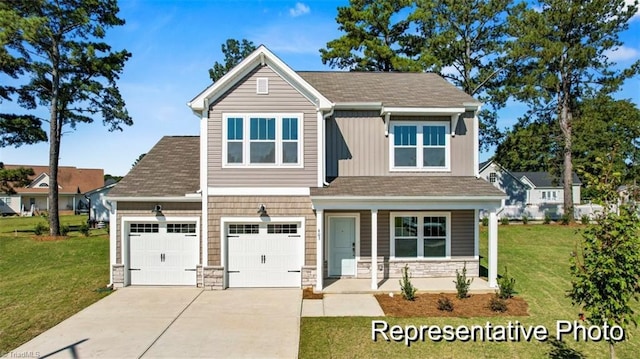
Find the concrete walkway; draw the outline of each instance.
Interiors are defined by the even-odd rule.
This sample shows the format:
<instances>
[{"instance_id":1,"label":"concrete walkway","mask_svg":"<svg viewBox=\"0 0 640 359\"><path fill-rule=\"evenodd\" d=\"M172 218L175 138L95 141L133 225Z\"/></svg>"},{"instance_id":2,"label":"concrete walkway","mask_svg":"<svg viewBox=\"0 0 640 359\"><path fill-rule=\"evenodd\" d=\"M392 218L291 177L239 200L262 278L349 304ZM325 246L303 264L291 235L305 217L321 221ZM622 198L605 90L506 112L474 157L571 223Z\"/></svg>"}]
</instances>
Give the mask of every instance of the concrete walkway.
<instances>
[{"instance_id":1,"label":"concrete walkway","mask_svg":"<svg viewBox=\"0 0 640 359\"><path fill-rule=\"evenodd\" d=\"M340 316L363 316L367 317L384 316L384 313L377 301L372 294L324 294L324 299L304 299L302 306L302 317L321 317L325 316L329 317Z\"/></svg>"},{"instance_id":2,"label":"concrete walkway","mask_svg":"<svg viewBox=\"0 0 640 359\"><path fill-rule=\"evenodd\" d=\"M214 291L203 291L197 288L163 287L128 287L119 290L85 309L6 355L13 357L88 358L297 358L298 349L301 302L301 291L297 289L257 289Z\"/></svg>"}]
</instances>

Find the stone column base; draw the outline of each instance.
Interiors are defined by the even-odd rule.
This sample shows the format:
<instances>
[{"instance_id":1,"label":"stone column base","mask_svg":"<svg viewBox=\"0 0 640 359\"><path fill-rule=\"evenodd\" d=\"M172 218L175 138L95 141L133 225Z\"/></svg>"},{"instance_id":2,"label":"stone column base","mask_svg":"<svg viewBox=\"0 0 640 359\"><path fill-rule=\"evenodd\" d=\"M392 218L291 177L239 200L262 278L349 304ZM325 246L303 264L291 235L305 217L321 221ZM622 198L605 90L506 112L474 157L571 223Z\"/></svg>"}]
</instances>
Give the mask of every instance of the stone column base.
<instances>
[{"instance_id":1,"label":"stone column base","mask_svg":"<svg viewBox=\"0 0 640 359\"><path fill-rule=\"evenodd\" d=\"M115 288L123 288L124 286L125 281L124 270L124 264L115 264L113 265L112 266L113 276L112 281L114 289Z\"/></svg>"},{"instance_id":2,"label":"stone column base","mask_svg":"<svg viewBox=\"0 0 640 359\"><path fill-rule=\"evenodd\" d=\"M301 272L301 283L302 287L314 287L316 283L316 266L303 266Z\"/></svg>"},{"instance_id":3,"label":"stone column base","mask_svg":"<svg viewBox=\"0 0 640 359\"><path fill-rule=\"evenodd\" d=\"M207 290L219 290L224 289L224 267L220 266L211 266L202 268L203 276L202 274L203 280L203 288Z\"/></svg>"}]
</instances>

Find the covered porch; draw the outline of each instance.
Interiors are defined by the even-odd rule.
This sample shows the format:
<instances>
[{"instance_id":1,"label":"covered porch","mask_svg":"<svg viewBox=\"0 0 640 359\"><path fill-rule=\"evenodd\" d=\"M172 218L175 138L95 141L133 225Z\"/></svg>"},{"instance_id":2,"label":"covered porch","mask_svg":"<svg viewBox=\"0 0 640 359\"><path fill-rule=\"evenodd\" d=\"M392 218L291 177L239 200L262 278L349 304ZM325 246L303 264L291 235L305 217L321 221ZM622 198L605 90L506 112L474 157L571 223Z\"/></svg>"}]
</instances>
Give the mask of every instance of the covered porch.
<instances>
[{"instance_id":1,"label":"covered porch","mask_svg":"<svg viewBox=\"0 0 640 359\"><path fill-rule=\"evenodd\" d=\"M311 198L316 214L317 225L316 282L314 288L315 292L363 292L365 283L368 291L399 291L398 281L405 266L409 268L413 283L421 290L447 291L450 287L454 291L455 273L466 267L468 277L472 277L476 283L473 289L489 290L497 287L497 212L502 205L504 194L483 180L472 177L459 177L396 176L392 177L346 177L334 179L329 187L312 189ZM480 279L479 246L479 210L486 210L489 214L488 282ZM422 287L416 285L419 279Z\"/></svg>"}]
</instances>

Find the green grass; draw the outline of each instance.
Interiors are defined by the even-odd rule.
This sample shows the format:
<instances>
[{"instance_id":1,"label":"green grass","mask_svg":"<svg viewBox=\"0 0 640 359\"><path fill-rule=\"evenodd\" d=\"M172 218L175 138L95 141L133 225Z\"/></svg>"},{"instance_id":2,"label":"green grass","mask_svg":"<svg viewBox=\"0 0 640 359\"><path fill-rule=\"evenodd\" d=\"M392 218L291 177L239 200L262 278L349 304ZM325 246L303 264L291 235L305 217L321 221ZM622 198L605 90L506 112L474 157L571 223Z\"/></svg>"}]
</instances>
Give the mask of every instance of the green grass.
<instances>
[{"instance_id":1,"label":"green grass","mask_svg":"<svg viewBox=\"0 0 640 359\"><path fill-rule=\"evenodd\" d=\"M556 225L538 225L516 226L499 226L499 273L503 272L506 264L510 275L516 279L516 291L529 302L530 317L446 318L385 318L390 325L434 325L442 327L446 325L483 325L488 321L496 325L505 325L510 321L518 321L524 325L542 325L548 328L551 338L555 338L557 320L577 320L579 309L573 306L565 294L570 287L569 266L569 256L580 237L576 228ZM571 338L566 338L560 343L554 341L540 342L447 342L436 343L429 341L415 343L408 347L401 343L381 341L373 342L371 338L371 321L378 318L302 318L299 358L423 358L427 357L442 358L577 358L582 355L588 358L608 357L608 345L604 342L576 342ZM633 327L627 331L628 341L616 344L617 358L636 358L640 348L640 330ZM486 257L486 229L482 228L481 236L481 255ZM485 257L482 264L486 267ZM640 311L636 302L635 309Z\"/></svg>"},{"instance_id":2,"label":"green grass","mask_svg":"<svg viewBox=\"0 0 640 359\"><path fill-rule=\"evenodd\" d=\"M32 232L37 223L43 223L48 227L48 218L43 216L21 217L14 216L12 217L0 217L0 234L4 233L27 232ZM87 215L62 215L60 218L60 224L66 224L70 226L77 226L84 222L86 223L88 218Z\"/></svg>"},{"instance_id":3,"label":"green grass","mask_svg":"<svg viewBox=\"0 0 640 359\"><path fill-rule=\"evenodd\" d=\"M97 292L97 288L104 288L109 280L108 237L104 230L92 231L91 237L84 237L73 231L66 239L53 241L37 241L32 233L24 232L32 230L37 220L45 222L45 218L0 218L0 314L0 356L20 345L105 296L106 292ZM86 220L86 216L63 216L62 223L74 225Z\"/></svg>"}]
</instances>

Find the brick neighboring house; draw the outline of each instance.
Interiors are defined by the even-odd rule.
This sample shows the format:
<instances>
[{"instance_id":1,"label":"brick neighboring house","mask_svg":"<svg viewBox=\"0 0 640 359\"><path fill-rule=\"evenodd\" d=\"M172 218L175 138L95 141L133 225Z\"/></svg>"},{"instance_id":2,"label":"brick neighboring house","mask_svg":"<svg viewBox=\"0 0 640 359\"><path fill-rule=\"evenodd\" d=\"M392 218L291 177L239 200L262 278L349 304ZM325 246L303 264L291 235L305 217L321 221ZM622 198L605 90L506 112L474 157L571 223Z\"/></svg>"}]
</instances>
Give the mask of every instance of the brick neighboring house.
<instances>
[{"instance_id":1,"label":"brick neighboring house","mask_svg":"<svg viewBox=\"0 0 640 359\"><path fill-rule=\"evenodd\" d=\"M28 215L49 210L49 201L48 197L49 185L49 166L19 165L4 164L5 169L16 169L21 167L33 169L34 175L30 177L31 183L25 187L14 187L15 194L0 194L0 213L4 215ZM96 169L79 168L68 166L59 166L58 173L58 183L59 193L58 206L61 214L73 214L82 209L87 210L87 202L82 193L104 186L104 169Z\"/></svg>"},{"instance_id":2,"label":"brick neighboring house","mask_svg":"<svg viewBox=\"0 0 640 359\"><path fill-rule=\"evenodd\" d=\"M110 251L112 284L117 287L132 285L190 285L214 289L233 287L312 287L321 292L327 278L366 278L376 290L381 279L401 277L400 268L408 264L414 277L452 276L466 264L470 276L479 276L479 210L489 211L489 286L497 286L497 213L506 195L478 176L478 112L481 104L434 73L295 72L262 45L227 74L195 97L188 105L200 120L200 137L163 137L106 197L111 205Z\"/></svg>"}]
</instances>

